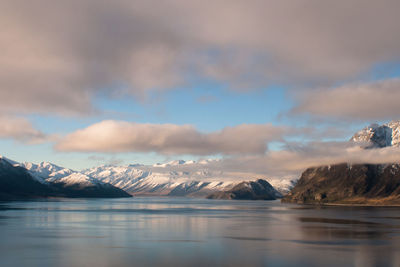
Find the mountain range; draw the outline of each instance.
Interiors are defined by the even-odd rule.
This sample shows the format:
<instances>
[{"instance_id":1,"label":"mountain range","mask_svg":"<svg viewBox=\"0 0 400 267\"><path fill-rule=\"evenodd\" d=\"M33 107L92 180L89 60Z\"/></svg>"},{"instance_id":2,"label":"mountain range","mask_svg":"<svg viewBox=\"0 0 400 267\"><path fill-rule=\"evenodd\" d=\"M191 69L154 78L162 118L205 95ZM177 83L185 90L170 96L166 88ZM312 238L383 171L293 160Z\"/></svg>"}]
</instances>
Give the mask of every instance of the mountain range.
<instances>
[{"instance_id":1,"label":"mountain range","mask_svg":"<svg viewBox=\"0 0 400 267\"><path fill-rule=\"evenodd\" d=\"M231 179L223 173L219 172L212 172L208 170L207 165L214 160L203 160L198 162L192 161L177 160L162 164L156 164L152 166L147 166L139 164L134 164L123 166L104 165L80 171L76 171L58 166L48 162L43 162L36 164L26 162L19 163L6 158L2 156L3 161L8 162L12 167L17 168L24 169L34 182L49 188L68 191L64 192L64 196L80 196L77 189L81 190L91 188L116 188L130 195L155 196L175 196L198 197L206 197L214 193L228 191L244 181L243 180ZM202 169L196 168L196 171L177 171L171 169L178 166L190 166L195 164L205 167ZM278 187L281 192L288 192L293 183L291 182L280 182ZM84 193L81 197L100 196L100 195ZM282 196L279 192L273 189L273 196ZM52 195L63 195L59 192ZM267 181L263 181L272 187Z\"/></svg>"}]
</instances>

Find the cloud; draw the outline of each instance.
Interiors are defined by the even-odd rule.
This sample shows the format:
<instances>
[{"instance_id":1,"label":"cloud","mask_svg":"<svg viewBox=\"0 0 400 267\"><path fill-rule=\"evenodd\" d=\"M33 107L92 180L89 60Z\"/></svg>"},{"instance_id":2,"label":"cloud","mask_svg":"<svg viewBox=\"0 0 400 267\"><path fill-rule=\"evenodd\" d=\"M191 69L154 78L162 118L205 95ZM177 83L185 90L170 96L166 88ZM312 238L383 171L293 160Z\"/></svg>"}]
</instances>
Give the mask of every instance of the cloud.
<instances>
[{"instance_id":1,"label":"cloud","mask_svg":"<svg viewBox=\"0 0 400 267\"><path fill-rule=\"evenodd\" d=\"M219 166L214 167L226 170L264 174L270 177L299 177L302 171L310 167L316 167L326 165L331 165L343 163L356 164L383 164L400 162L400 148L396 147L390 147L378 149L372 149L366 150L348 143L348 142L321 142L317 143L306 144L293 146L280 151L271 151L263 156L253 156L229 158L222 161Z\"/></svg>"},{"instance_id":2,"label":"cloud","mask_svg":"<svg viewBox=\"0 0 400 267\"><path fill-rule=\"evenodd\" d=\"M339 118L345 119L374 120L392 120L400 118L400 79L388 79L366 83L352 83L333 88L326 88L308 91L298 95L299 105L291 111L292 114L301 113L307 113L313 116Z\"/></svg>"},{"instance_id":3,"label":"cloud","mask_svg":"<svg viewBox=\"0 0 400 267\"><path fill-rule=\"evenodd\" d=\"M204 133L199 131L190 125L158 124L143 124L120 121L107 120L91 125L84 129L69 134L58 143L56 144L55 148L60 151L99 152L155 152L163 154L180 154L203 155L224 154L228 155L241 154L262 154L266 152L268 142L281 140L283 135L288 133L289 128L274 126L270 124L261 125L251 124L244 124L233 127L227 127L219 131L208 133Z\"/></svg>"},{"instance_id":4,"label":"cloud","mask_svg":"<svg viewBox=\"0 0 400 267\"><path fill-rule=\"evenodd\" d=\"M38 130L34 128L30 122L24 118L16 117L4 116L0 116L0 138L17 140L16 141L29 144L36 144L45 142L49 140L49 136Z\"/></svg>"},{"instance_id":5,"label":"cloud","mask_svg":"<svg viewBox=\"0 0 400 267\"><path fill-rule=\"evenodd\" d=\"M105 157L96 155L92 155L87 158L87 159L92 161L101 162L106 165L118 165L123 163L124 161L123 159L117 158L114 156L107 158L109 157Z\"/></svg>"},{"instance_id":6,"label":"cloud","mask_svg":"<svg viewBox=\"0 0 400 267\"><path fill-rule=\"evenodd\" d=\"M400 36L396 34L400 20L398 13L400 2L395 0L373 1L356 0L336 1L302 0L293 2L281 1L272 1L215 0L211 5L202 1L169 0L165 1L139 0L130 1L62 0L58 1L42 0L33 1L3 0L0 4L0 23L3 27L0 42L2 57L0 63L0 109L4 112L31 112L69 114L89 114L96 111L92 104L93 97L101 93L110 96L129 94L139 97L145 97L149 91L158 92L189 84L188 77L200 77L226 82L232 88L251 88L279 83L294 84L299 88L312 84L325 84L351 79L370 70L375 64L399 60L400 50Z\"/></svg>"},{"instance_id":7,"label":"cloud","mask_svg":"<svg viewBox=\"0 0 400 267\"><path fill-rule=\"evenodd\" d=\"M192 164L173 165L162 168L155 168L151 166L138 167L148 171L161 172L184 172L191 173L194 179L196 178L196 173L209 173L210 179L221 179L218 177L224 177L227 179L237 180L263 178L261 177L278 180L283 180L299 178L302 172L307 168L344 163L355 164L384 164L400 162L400 148L396 147L389 147L377 149L371 149L365 150L354 144L347 142L318 142L306 144L293 144L280 151L269 151L264 155L250 155L229 157L218 160L208 161L206 164L200 161Z\"/></svg>"}]
</instances>

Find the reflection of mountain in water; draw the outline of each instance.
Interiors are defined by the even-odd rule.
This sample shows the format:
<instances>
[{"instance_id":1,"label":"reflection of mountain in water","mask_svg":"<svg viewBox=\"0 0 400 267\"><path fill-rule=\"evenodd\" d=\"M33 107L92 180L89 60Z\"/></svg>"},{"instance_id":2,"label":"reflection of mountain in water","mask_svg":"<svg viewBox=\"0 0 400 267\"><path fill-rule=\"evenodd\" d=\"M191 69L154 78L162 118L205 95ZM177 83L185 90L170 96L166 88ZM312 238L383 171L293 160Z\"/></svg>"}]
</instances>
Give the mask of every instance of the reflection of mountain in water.
<instances>
[{"instance_id":1,"label":"reflection of mountain in water","mask_svg":"<svg viewBox=\"0 0 400 267\"><path fill-rule=\"evenodd\" d=\"M324 249L338 253L345 257L346 254L350 254L349 249L354 250L354 261L352 266L362 267L367 266L398 266L400 259L398 251L395 246L389 246L387 241L399 226L382 222L387 219L378 217L373 220L344 219L320 217L299 217L298 219L301 224L301 230L303 238L296 241L306 245L317 246L324 251Z\"/></svg>"}]
</instances>

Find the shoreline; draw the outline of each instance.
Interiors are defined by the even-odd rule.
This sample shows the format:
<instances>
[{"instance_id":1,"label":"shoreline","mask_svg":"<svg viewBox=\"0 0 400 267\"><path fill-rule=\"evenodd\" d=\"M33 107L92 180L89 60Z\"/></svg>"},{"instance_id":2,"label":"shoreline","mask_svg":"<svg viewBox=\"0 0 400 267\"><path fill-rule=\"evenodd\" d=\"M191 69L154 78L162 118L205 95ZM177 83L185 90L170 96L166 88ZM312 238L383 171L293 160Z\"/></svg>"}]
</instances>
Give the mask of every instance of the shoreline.
<instances>
[{"instance_id":1,"label":"shoreline","mask_svg":"<svg viewBox=\"0 0 400 267\"><path fill-rule=\"evenodd\" d=\"M281 201L282 204L302 205L309 206L334 206L353 207L400 207L400 203L388 204L381 204L361 203L305 203L289 202L285 202Z\"/></svg>"}]
</instances>

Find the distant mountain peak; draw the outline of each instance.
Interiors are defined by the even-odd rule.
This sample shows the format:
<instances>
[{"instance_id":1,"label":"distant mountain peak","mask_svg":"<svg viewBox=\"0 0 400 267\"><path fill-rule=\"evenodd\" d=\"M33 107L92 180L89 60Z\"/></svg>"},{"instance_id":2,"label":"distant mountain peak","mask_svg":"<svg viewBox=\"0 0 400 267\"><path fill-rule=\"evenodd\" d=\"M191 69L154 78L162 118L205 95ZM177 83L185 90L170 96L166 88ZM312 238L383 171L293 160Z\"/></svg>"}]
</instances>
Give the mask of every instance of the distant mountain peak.
<instances>
[{"instance_id":1,"label":"distant mountain peak","mask_svg":"<svg viewBox=\"0 0 400 267\"><path fill-rule=\"evenodd\" d=\"M192 164L196 163L196 162L192 160L188 161L183 160L179 159L181 160L173 160L166 163L157 163L152 166L155 167L163 167L174 166L185 165Z\"/></svg>"},{"instance_id":2,"label":"distant mountain peak","mask_svg":"<svg viewBox=\"0 0 400 267\"><path fill-rule=\"evenodd\" d=\"M381 125L373 124L361 130L354 134L350 140L351 141L362 144L363 148L381 148L391 146L400 146L400 121L394 121Z\"/></svg>"}]
</instances>

